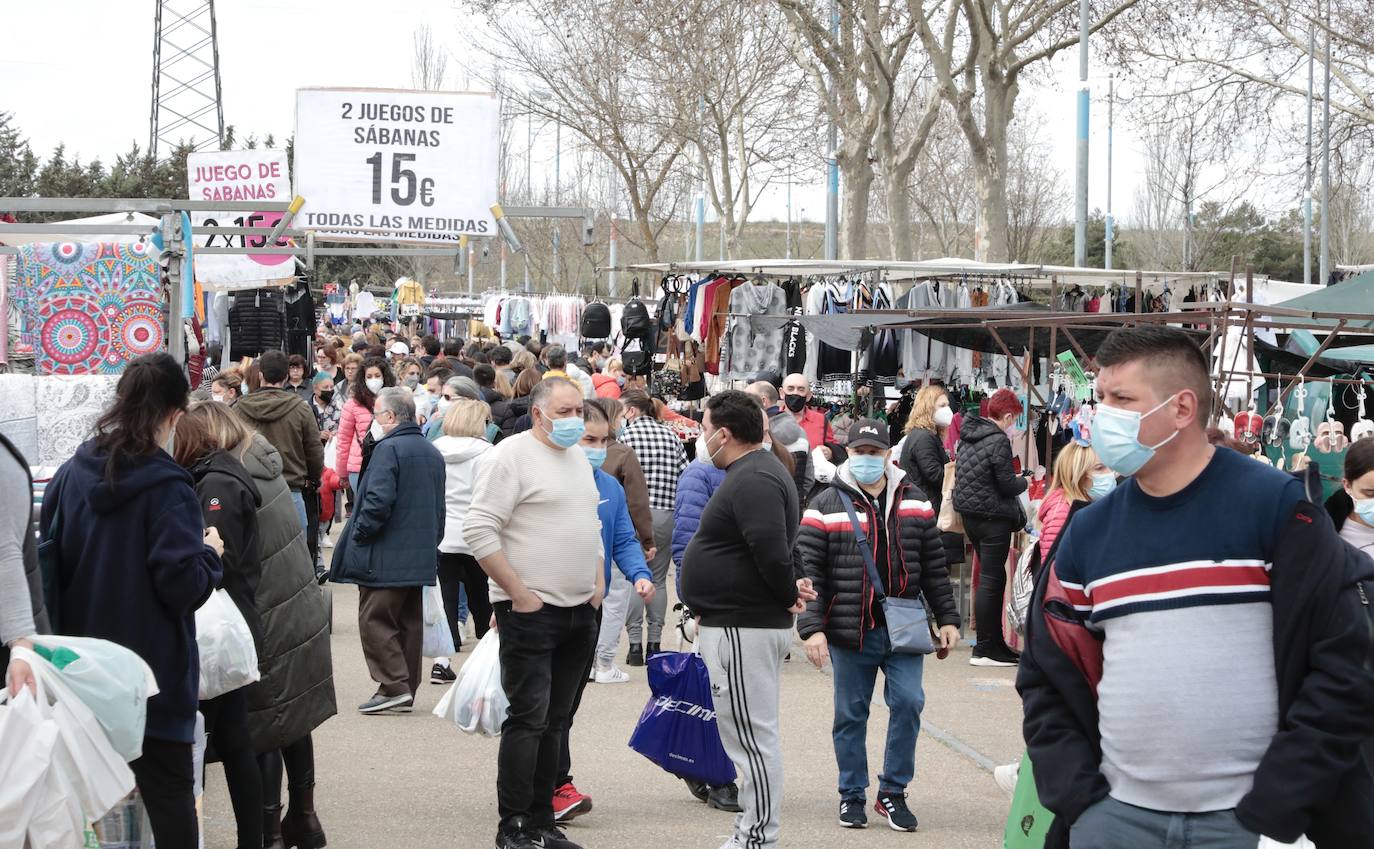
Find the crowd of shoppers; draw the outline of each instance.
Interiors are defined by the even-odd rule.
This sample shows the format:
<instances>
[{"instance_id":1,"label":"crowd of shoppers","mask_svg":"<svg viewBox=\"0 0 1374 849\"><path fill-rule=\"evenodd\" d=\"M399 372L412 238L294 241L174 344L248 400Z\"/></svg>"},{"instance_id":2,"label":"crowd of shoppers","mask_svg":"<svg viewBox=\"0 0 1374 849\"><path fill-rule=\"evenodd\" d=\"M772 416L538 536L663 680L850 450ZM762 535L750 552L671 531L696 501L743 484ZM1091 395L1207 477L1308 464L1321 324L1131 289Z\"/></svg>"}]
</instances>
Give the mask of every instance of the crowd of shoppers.
<instances>
[{"instance_id":1,"label":"crowd of shoppers","mask_svg":"<svg viewBox=\"0 0 1374 849\"><path fill-rule=\"evenodd\" d=\"M196 845L191 749L198 710L224 771L240 847L325 847L327 837L315 807L314 731L336 712L327 591L318 584L320 517L338 491L352 500L334 543L328 579L357 586L359 636L375 692L356 708L368 717L410 713L422 681L423 595L435 584L457 649L467 621L479 637L498 628L502 686L510 703L497 755L497 849L577 849L561 826L594 810L592 795L573 783L570 734L589 684L626 684L636 676L614 664L624 631L633 668L665 648L670 593L685 603L680 633L705 664L720 739L739 785L686 782L694 797L737 816L724 849L773 848L783 832L782 677L795 635L812 664L830 667L839 826L917 830L911 803L929 654L942 658L958 645L962 623L948 564L963 562L963 538L936 527L942 506L956 511L979 564L973 665L1015 668L1031 770L998 767L999 784L1031 781L1054 819L1044 846L1102 849L1180 845L1225 849L1308 836L1319 847L1367 846L1374 831L1374 780L1363 760L1374 701L1374 618L1369 615L1374 543L1374 440L1356 441L1345 456L1342 489L1318 510L1297 479L1209 442L1204 427L1212 406L1210 369L1191 338L1167 326L1115 331L1098 348L1094 435L1059 447L1045 496L1032 503L1009 437L1023 405L1004 389L964 412L956 441L950 394L934 384L916 389L900 445L886 421L860 417L836 434L801 374L709 396L692 446L664 422L665 406L603 346L459 344L431 338L322 341L311 363L273 351L213 376L208 400L192 402L184 372L165 354L133 361L93 436L48 484L35 537L28 520L30 481L15 449L0 437L0 644L22 647L43 630L111 639L140 653L158 676L141 757L132 765L159 844ZM260 681L211 699L199 700L194 614L216 588L224 590L246 622L259 657ZM1022 655L1004 641L1003 610L1012 537L1032 526L1034 580ZM871 798L867 730L878 670L885 676L886 742ZM38 543L61 566L57 606L45 608ZM30 685L33 673L20 661L8 665L9 691ZM456 679L453 657L433 657L431 682Z\"/></svg>"}]
</instances>

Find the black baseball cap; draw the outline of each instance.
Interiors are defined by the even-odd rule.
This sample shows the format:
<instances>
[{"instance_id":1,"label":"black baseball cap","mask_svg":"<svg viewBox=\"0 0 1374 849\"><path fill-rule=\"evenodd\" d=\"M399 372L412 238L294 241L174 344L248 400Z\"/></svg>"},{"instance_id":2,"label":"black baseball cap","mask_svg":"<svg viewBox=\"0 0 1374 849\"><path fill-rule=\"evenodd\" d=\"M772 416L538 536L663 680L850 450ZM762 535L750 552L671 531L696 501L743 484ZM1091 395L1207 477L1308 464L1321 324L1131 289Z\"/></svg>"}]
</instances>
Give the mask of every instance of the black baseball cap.
<instances>
[{"instance_id":1,"label":"black baseball cap","mask_svg":"<svg viewBox=\"0 0 1374 849\"><path fill-rule=\"evenodd\" d=\"M891 446L887 424L872 418L862 418L854 422L849 429L847 447L852 448L865 446L888 450Z\"/></svg>"}]
</instances>

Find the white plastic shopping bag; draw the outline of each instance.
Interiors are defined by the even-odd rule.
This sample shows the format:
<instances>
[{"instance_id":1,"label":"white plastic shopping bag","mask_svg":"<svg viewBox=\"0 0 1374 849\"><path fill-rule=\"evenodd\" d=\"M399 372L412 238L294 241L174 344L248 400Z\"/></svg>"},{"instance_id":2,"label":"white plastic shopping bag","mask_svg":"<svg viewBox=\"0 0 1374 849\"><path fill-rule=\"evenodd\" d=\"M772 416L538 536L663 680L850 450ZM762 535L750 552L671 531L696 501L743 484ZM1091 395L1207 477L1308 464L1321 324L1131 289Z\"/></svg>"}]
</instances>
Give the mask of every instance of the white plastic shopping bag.
<instances>
[{"instance_id":1,"label":"white plastic shopping bag","mask_svg":"<svg viewBox=\"0 0 1374 849\"><path fill-rule=\"evenodd\" d=\"M435 715L453 722L462 731L490 737L498 737L509 710L509 702L501 683L498 631L489 630L459 671L457 679L433 711Z\"/></svg>"},{"instance_id":2,"label":"white plastic shopping bag","mask_svg":"<svg viewBox=\"0 0 1374 849\"><path fill-rule=\"evenodd\" d=\"M32 668L37 692L34 701L39 715L56 725L57 737L45 782L34 799L28 826L28 841L35 849L79 845L87 824L102 817L134 788L134 777L123 757L112 747L105 731L89 708L63 682L54 667L36 653L21 647L15 647L11 657L26 661Z\"/></svg>"},{"instance_id":3,"label":"white plastic shopping bag","mask_svg":"<svg viewBox=\"0 0 1374 849\"><path fill-rule=\"evenodd\" d=\"M225 590L219 589L214 591L202 607L196 611L197 642L200 659L200 675L199 696L202 700L214 698L259 680L258 660L251 632L241 612Z\"/></svg>"},{"instance_id":4,"label":"white plastic shopping bag","mask_svg":"<svg viewBox=\"0 0 1374 849\"><path fill-rule=\"evenodd\" d=\"M1306 837L1301 837L1298 841L1291 843L1281 843L1274 839L1261 836L1257 849L1314 849L1315 845Z\"/></svg>"},{"instance_id":5,"label":"white plastic shopping bag","mask_svg":"<svg viewBox=\"0 0 1374 849\"><path fill-rule=\"evenodd\" d=\"M444 608L440 586L435 585L423 588L423 616L424 628L422 656L429 658L448 657L455 653L454 641Z\"/></svg>"},{"instance_id":6,"label":"white plastic shopping bag","mask_svg":"<svg viewBox=\"0 0 1374 849\"><path fill-rule=\"evenodd\" d=\"M57 723L45 719L39 710L31 693L25 688L14 698L0 704L0 847L22 846L46 785L58 736Z\"/></svg>"},{"instance_id":7,"label":"white plastic shopping bag","mask_svg":"<svg viewBox=\"0 0 1374 849\"><path fill-rule=\"evenodd\" d=\"M107 733L112 746L130 763L141 756L146 720L146 701L159 692L152 670L138 654L123 646L101 639L51 635L39 635L34 638L35 651L51 663L59 677L90 709Z\"/></svg>"}]
</instances>

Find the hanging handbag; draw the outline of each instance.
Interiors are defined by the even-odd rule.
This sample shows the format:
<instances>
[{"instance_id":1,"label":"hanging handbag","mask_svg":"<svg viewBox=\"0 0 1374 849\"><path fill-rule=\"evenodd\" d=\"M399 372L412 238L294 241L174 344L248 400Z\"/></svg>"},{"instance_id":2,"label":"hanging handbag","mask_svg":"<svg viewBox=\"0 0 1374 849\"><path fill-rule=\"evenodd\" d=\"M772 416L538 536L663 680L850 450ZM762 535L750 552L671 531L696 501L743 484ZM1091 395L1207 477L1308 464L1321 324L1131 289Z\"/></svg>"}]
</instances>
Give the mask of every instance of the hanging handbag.
<instances>
[{"instance_id":1,"label":"hanging handbag","mask_svg":"<svg viewBox=\"0 0 1374 849\"><path fill-rule=\"evenodd\" d=\"M964 529L961 515L954 508L952 495L955 481L955 461L950 461L945 467L942 485L942 501L937 521L937 526L941 531L950 533L963 534Z\"/></svg>"},{"instance_id":2,"label":"hanging handbag","mask_svg":"<svg viewBox=\"0 0 1374 849\"><path fill-rule=\"evenodd\" d=\"M873 551L859 521L851 498L845 492L838 492L847 513L856 538L857 545L863 557L870 582L879 594L893 651L904 654L932 654L936 649L927 613L921 598L909 599L888 596L876 567Z\"/></svg>"}]
</instances>

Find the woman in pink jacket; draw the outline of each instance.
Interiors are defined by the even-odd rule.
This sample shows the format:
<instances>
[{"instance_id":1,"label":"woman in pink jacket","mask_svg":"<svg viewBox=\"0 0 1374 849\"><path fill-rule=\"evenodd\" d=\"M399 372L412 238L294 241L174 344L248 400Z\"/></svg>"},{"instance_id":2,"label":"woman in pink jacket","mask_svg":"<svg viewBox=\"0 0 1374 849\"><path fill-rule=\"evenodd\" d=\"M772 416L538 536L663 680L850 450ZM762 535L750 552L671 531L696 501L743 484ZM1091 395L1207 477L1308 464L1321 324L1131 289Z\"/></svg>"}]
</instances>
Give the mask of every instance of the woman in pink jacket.
<instances>
[{"instance_id":1,"label":"woman in pink jacket","mask_svg":"<svg viewBox=\"0 0 1374 849\"><path fill-rule=\"evenodd\" d=\"M1042 502L1038 512L1040 531L1039 543L1041 564L1045 562L1054 543L1068 521L1073 503L1097 500L1107 495L1116 486L1116 476L1097 457L1092 448L1071 441L1059 453L1055 463L1052 485Z\"/></svg>"},{"instance_id":2,"label":"woman in pink jacket","mask_svg":"<svg viewBox=\"0 0 1374 849\"><path fill-rule=\"evenodd\" d=\"M377 394L384 388L397 385L395 375L384 358L374 357L365 360L354 377L349 399L341 412L337 437L335 470L341 480L347 480L353 492L357 492L359 475L363 459L363 443L370 430L373 420L373 408Z\"/></svg>"}]
</instances>

